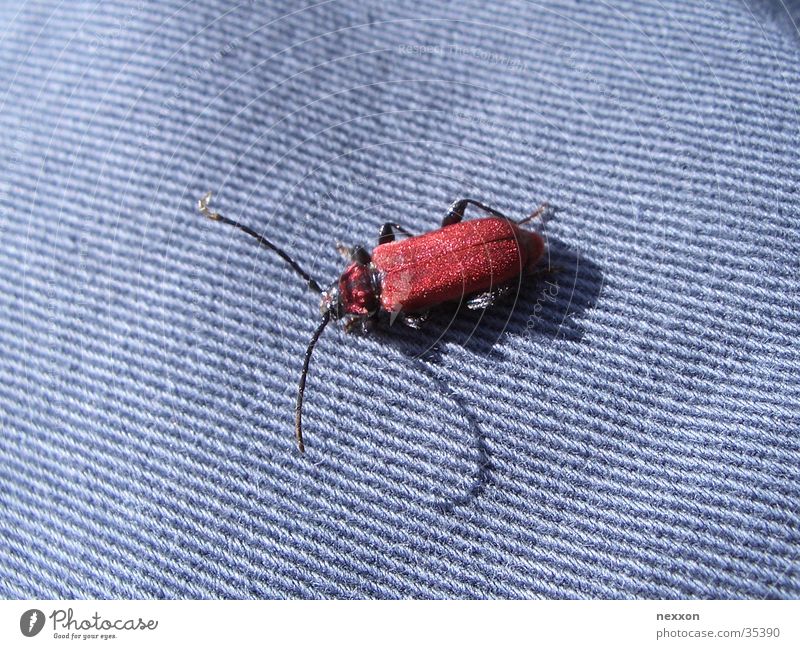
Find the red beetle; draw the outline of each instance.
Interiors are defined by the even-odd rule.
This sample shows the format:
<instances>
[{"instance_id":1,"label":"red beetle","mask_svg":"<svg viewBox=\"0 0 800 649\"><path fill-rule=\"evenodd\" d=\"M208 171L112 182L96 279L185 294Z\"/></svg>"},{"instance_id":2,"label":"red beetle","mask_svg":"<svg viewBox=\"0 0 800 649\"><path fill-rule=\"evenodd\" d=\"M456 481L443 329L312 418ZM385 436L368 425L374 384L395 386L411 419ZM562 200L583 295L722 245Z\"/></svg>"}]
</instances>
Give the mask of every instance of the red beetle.
<instances>
[{"instance_id":1,"label":"red beetle","mask_svg":"<svg viewBox=\"0 0 800 649\"><path fill-rule=\"evenodd\" d=\"M387 223L381 228L377 245L370 255L363 247L349 248L339 245L338 250L350 259L350 263L335 283L326 291L285 252L250 228L210 210L211 192L198 201L198 209L207 217L239 228L279 255L305 280L310 288L321 295L320 307L322 318L307 348L299 384L296 406L296 436L300 451L304 452L302 429L302 405L309 362L315 345L330 319L343 320L346 332L358 326L366 333L381 319L388 319L391 325L399 316L409 327L420 328L430 309L445 303L465 300L469 309L484 309L514 287L520 275L531 271L543 256L545 244L541 234L523 229L519 226L542 215L548 206L543 204L528 217L515 222L494 209L470 199L461 199L452 204L437 230L416 236L394 223ZM488 217L463 222L465 208L471 204L484 211ZM408 237L396 240L395 230Z\"/></svg>"}]
</instances>

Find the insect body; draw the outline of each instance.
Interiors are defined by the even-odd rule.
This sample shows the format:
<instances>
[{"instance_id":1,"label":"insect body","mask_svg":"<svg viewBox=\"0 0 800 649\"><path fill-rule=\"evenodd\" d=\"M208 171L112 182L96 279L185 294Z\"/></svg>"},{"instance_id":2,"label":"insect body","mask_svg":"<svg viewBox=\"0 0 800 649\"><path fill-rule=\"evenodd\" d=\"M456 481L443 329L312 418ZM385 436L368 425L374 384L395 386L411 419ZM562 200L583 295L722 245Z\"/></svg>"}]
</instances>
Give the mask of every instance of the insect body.
<instances>
[{"instance_id":1,"label":"insect body","mask_svg":"<svg viewBox=\"0 0 800 649\"><path fill-rule=\"evenodd\" d=\"M295 431L300 452L304 451L302 428L302 405L308 368L312 352L323 330L331 319L342 320L346 331L358 328L367 333L378 321L387 319L391 325L399 316L406 325L419 328L427 317L429 310L445 303L465 300L468 308L481 309L491 305L497 298L514 287L522 274L530 272L543 256L545 245L541 235L519 226L542 215L547 206L543 204L528 217L515 222L493 209L471 199L462 199L452 204L437 230L416 236L394 223L386 223L381 229L377 245L371 254L361 247L352 248L338 247L351 261L336 282L326 291L287 254L250 228L210 210L210 192L198 201L198 208L206 217L227 223L245 232L279 255L303 278L311 289L321 295L320 310L322 318L307 348L298 390ZM463 221L467 205L473 205L489 215L485 218ZM397 241L396 232L406 237Z\"/></svg>"}]
</instances>

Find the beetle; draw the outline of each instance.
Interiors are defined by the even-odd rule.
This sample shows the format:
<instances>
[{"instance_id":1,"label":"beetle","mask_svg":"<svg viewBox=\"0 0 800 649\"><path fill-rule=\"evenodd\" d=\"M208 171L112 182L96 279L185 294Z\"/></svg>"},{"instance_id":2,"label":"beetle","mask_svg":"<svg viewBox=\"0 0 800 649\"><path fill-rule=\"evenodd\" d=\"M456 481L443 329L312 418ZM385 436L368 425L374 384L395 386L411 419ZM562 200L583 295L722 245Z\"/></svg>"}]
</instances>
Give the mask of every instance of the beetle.
<instances>
[{"instance_id":1,"label":"beetle","mask_svg":"<svg viewBox=\"0 0 800 649\"><path fill-rule=\"evenodd\" d=\"M395 223L387 222L381 227L377 245L371 253L359 246L351 248L338 244L337 249L350 261L339 278L325 290L284 251L249 227L210 210L211 191L198 200L198 209L206 217L238 228L281 257L320 297L321 320L313 334L306 350L298 388L295 410L295 433L300 452L304 452L302 421L303 400L310 359L317 341L330 320L342 320L345 331L360 330L367 334L378 322L388 319L390 326L398 317L411 328L420 328L433 308L443 304L465 300L469 309L485 309L514 288L521 275L532 272L544 255L545 242L541 234L519 227L543 215L549 207L545 202L526 218L515 221L478 201L466 198L453 202L443 218L439 229L416 236ZM465 210L471 204L489 216L464 221ZM404 239L397 239L397 233L404 235Z\"/></svg>"}]
</instances>

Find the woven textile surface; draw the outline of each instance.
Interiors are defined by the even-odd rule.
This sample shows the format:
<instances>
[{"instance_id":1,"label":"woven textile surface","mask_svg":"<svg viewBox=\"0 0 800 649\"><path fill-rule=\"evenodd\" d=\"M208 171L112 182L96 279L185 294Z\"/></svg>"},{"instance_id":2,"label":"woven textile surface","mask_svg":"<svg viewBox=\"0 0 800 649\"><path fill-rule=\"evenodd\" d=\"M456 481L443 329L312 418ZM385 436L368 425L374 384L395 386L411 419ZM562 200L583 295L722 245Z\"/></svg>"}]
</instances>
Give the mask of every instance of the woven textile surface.
<instances>
[{"instance_id":1,"label":"woven textile surface","mask_svg":"<svg viewBox=\"0 0 800 649\"><path fill-rule=\"evenodd\" d=\"M0 23L0 595L9 598L800 598L799 277L800 173L800 10L779 0L499 2L60 2L4 3ZM335 243L374 245L380 224L392 220L417 233L436 228L451 201L470 196L519 219L546 199L553 208L543 226L554 274L526 281L512 297L484 311L436 313L421 332L395 325L372 336L347 335L337 326L326 330L311 362L305 412L307 453L299 455L293 437L294 399L303 353L319 316L317 300L279 258L233 228L201 218L194 204L209 189L216 209L267 236L326 284L344 268Z\"/></svg>"}]
</instances>

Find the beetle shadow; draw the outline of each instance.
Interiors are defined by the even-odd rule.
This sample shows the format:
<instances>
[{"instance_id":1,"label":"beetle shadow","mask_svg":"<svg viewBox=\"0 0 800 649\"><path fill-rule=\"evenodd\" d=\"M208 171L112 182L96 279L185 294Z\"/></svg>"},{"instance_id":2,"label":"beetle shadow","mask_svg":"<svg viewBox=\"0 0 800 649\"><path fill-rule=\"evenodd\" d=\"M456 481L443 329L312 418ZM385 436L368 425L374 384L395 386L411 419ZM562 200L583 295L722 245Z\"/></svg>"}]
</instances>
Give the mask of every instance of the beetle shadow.
<instances>
[{"instance_id":1,"label":"beetle shadow","mask_svg":"<svg viewBox=\"0 0 800 649\"><path fill-rule=\"evenodd\" d=\"M446 394L450 397L467 420L474 450L476 454L475 463L475 469L472 474L469 486L461 495L434 501L431 505L445 513L450 512L457 507L467 505L482 494L490 480L492 469L491 455L486 442L486 438L473 414L460 397L451 390L432 369L430 365L417 358L413 360L418 370L427 375L439 388L441 393Z\"/></svg>"},{"instance_id":2,"label":"beetle shadow","mask_svg":"<svg viewBox=\"0 0 800 649\"><path fill-rule=\"evenodd\" d=\"M486 309L471 310L462 305L442 307L432 313L420 330L411 329L398 322L388 330L384 330L377 335L409 357L439 364L449 345L456 345L482 355L498 354L504 357L505 353L497 349L499 343L507 337L524 335L536 340L565 340L580 344L586 331L582 323L585 312L595 306L603 286L604 276L599 266L586 256L551 237L548 241L548 251L544 268L550 268L531 281L523 281L519 288Z\"/></svg>"},{"instance_id":3,"label":"beetle shadow","mask_svg":"<svg viewBox=\"0 0 800 649\"><path fill-rule=\"evenodd\" d=\"M463 307L445 308L433 313L422 329L415 330L398 323L389 330L378 330L378 335L406 356L438 385L443 393L449 393L469 423L473 445L477 454L475 470L469 487L463 495L434 503L441 510L447 512L470 503L484 492L491 479L493 469L491 455L485 436L473 415L462 399L451 390L431 366L440 364L447 347L454 344L478 354L505 354L497 350L498 343L506 337L524 335L540 340L566 340L580 344L585 333L582 321L585 312L595 306L603 287L604 277L600 267L581 253L551 238L548 242L547 265L554 270L535 281L523 283L518 291L485 310L475 311Z\"/></svg>"}]
</instances>

